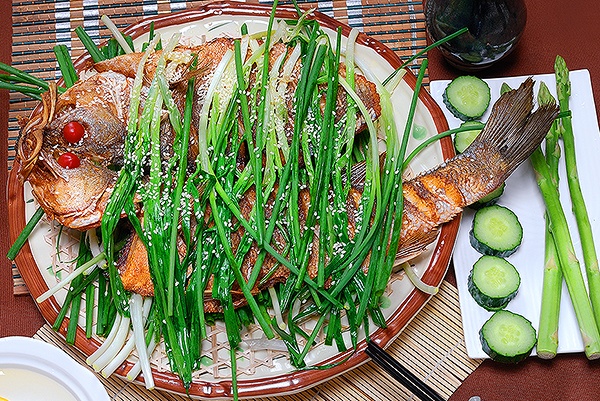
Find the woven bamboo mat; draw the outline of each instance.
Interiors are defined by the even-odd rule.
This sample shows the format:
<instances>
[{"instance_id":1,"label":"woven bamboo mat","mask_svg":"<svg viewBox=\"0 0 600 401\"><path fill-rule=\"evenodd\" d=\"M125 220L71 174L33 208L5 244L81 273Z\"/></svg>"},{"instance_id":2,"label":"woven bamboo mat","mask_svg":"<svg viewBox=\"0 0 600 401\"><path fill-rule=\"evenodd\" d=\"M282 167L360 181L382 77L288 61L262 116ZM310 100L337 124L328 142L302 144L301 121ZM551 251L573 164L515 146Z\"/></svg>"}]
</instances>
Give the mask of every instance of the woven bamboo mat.
<instances>
[{"instance_id":1,"label":"woven bamboo mat","mask_svg":"<svg viewBox=\"0 0 600 401\"><path fill-rule=\"evenodd\" d=\"M393 344L388 348L388 352L447 399L467 376L479 365L481 361L469 359L466 352L460 318L457 289L445 281L438 294L434 296ZM377 401L381 400L396 401L414 399L412 394L394 380L371 361L334 379L304 392L289 396L264 398L263 401L355 401ZM106 379L98 376L106 388L112 401L125 401L143 400L154 401L182 401L188 398L160 391L147 391L142 387L117 378ZM66 344L47 324L39 330L34 337L44 340L63 349L85 366L85 360L81 353Z\"/></svg>"},{"instance_id":2,"label":"woven bamboo mat","mask_svg":"<svg viewBox=\"0 0 600 401\"><path fill-rule=\"evenodd\" d=\"M93 39L99 42L111 37L108 31L98 20L105 13L121 28L141 18L196 7L207 3L207 1L160 0L38 0L13 0L12 66L47 80L59 79L60 75L53 52L53 45L64 44L69 48L73 57L78 57L84 50L73 30L78 26L83 26ZM384 0L347 0L313 1L297 0L303 9L316 8L320 11L368 34L382 42L395 51L403 58L407 58L426 47L425 27L422 2L417 0L406 0L398 2L388 2ZM8 138L8 169L10 169L15 153L15 145L19 131L17 117L29 115L36 103L17 93L12 93L10 99ZM27 290L17 269L13 265L14 294L28 294ZM411 68L418 69L421 59L416 59ZM287 4L283 0L279 4Z\"/></svg>"}]
</instances>

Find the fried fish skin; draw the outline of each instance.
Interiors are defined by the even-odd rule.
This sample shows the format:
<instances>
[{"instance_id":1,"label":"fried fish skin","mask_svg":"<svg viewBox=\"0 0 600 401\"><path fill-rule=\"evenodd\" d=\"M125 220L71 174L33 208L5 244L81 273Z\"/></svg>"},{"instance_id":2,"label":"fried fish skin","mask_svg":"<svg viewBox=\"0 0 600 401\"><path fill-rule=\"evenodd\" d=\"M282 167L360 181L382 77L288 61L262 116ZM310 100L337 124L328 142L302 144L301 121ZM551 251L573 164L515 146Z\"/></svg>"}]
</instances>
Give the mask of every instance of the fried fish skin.
<instances>
[{"instance_id":1,"label":"fried fish skin","mask_svg":"<svg viewBox=\"0 0 600 401\"><path fill-rule=\"evenodd\" d=\"M526 160L546 136L550 126L558 114L557 106L551 104L539 106L533 113L533 80L529 77L520 87L505 94L495 103L485 127L474 142L462 153L432 170L424 173L408 181L403 184L404 208L399 258L407 259L412 254L420 252L429 239L427 235L434 231L442 224L451 220L459 214L463 208L485 197L503 183L522 162Z\"/></svg>"}]
</instances>

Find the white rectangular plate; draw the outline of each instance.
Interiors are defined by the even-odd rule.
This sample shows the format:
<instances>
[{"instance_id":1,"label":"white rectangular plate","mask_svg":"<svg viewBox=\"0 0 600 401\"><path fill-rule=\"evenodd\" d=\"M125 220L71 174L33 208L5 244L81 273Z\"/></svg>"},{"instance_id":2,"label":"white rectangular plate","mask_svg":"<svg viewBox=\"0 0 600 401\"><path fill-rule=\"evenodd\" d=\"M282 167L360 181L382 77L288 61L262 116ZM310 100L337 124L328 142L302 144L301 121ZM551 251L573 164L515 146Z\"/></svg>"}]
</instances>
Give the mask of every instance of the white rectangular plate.
<instances>
[{"instance_id":1,"label":"white rectangular plate","mask_svg":"<svg viewBox=\"0 0 600 401\"><path fill-rule=\"evenodd\" d=\"M520 271L521 283L517 296L508 304L507 309L524 316L531 321L536 330L539 324L544 258L545 207L536 182L531 164L527 161L520 166L507 181L505 191L497 203L511 209L518 217L524 229L523 243L516 253L507 258ZM597 248L600 252L600 187L597 182L600 175L600 135L589 73L586 69L570 72L572 91L570 102L572 114L578 169L582 191L585 198ZM453 256L465 338L468 355L472 358L486 358L479 341L479 329L492 314L474 302L467 288L467 279L472 266L481 255L470 246L469 237L474 211L467 208L463 215ZM566 286L563 284L559 325L559 353L583 352L583 344ZM572 213L563 158L561 158L560 173L560 185L561 199L568 221L575 248L585 280L585 272L575 220ZM457 128L461 122L451 114L443 103L442 95L449 81L433 81L430 85L431 94L440 105L447 118L450 128ZM485 80L491 88L492 104L498 99L501 85L504 81L512 88L516 88L525 80L526 76ZM544 81L552 93L556 94L554 74L534 75L536 83L534 91L536 96L540 81ZM481 120L486 121L489 114L489 108Z\"/></svg>"}]
</instances>

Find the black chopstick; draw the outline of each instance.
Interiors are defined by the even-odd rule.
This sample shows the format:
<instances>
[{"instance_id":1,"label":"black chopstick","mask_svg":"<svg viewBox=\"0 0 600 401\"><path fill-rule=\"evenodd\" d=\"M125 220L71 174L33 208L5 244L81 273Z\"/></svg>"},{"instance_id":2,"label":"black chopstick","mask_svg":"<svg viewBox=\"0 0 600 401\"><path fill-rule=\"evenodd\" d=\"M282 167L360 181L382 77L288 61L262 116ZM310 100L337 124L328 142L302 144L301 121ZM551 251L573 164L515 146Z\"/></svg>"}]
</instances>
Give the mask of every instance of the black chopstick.
<instances>
[{"instance_id":1,"label":"black chopstick","mask_svg":"<svg viewBox=\"0 0 600 401\"><path fill-rule=\"evenodd\" d=\"M446 401L438 393L393 358L383 349L370 340L365 351L368 356L378 365L404 386L422 401Z\"/></svg>"}]
</instances>

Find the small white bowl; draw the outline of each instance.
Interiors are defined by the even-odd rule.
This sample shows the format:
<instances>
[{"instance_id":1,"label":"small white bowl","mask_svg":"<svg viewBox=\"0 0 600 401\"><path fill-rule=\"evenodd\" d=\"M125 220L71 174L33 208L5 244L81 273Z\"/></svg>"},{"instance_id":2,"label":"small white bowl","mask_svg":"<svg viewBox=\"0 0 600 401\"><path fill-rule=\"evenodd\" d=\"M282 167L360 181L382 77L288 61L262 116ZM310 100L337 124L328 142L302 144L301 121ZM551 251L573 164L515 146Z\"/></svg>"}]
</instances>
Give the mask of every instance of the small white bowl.
<instances>
[{"instance_id":1,"label":"small white bowl","mask_svg":"<svg viewBox=\"0 0 600 401\"><path fill-rule=\"evenodd\" d=\"M104 387L93 373L78 363L62 350L48 343L28 337L6 337L0 339L0 396L10 401L42 399L46 401L110 401L109 397Z\"/></svg>"}]
</instances>

